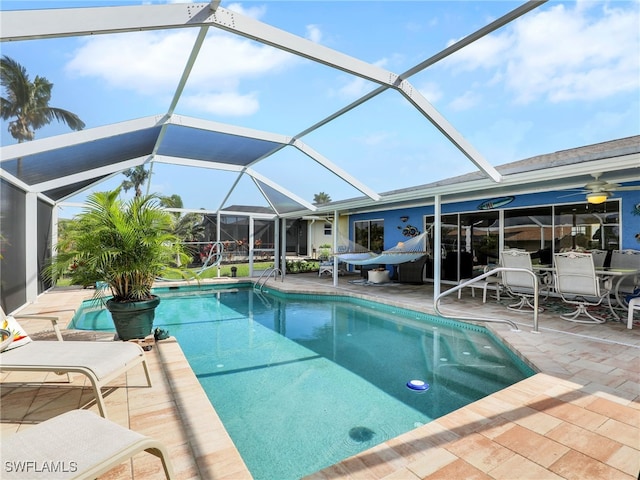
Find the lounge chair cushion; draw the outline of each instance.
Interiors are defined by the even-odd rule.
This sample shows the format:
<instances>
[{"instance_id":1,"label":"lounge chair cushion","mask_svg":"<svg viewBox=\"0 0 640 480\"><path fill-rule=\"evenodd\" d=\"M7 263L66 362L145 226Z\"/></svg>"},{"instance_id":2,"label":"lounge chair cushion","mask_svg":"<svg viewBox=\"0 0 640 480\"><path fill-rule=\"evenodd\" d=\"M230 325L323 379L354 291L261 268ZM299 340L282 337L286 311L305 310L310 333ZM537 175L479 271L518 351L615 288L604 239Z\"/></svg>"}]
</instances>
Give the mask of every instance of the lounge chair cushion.
<instances>
[{"instance_id":1,"label":"lounge chair cushion","mask_svg":"<svg viewBox=\"0 0 640 480\"><path fill-rule=\"evenodd\" d=\"M73 410L31 427L3 439L2 454L3 479L19 478L40 479L94 478L125 461L137 453L145 450L159 457L162 461L166 477L172 478L172 469L164 447L157 441L102 418L89 411L83 410Z\"/></svg>"},{"instance_id":2,"label":"lounge chair cushion","mask_svg":"<svg viewBox=\"0 0 640 480\"><path fill-rule=\"evenodd\" d=\"M0 347L0 351L4 351L13 349L24 345L32 341L32 340L27 334L23 327L18 323L16 319L11 316L7 316L2 322L2 326L0 328L4 330L8 330L13 336L13 341L6 344Z\"/></svg>"},{"instance_id":3,"label":"lounge chair cushion","mask_svg":"<svg viewBox=\"0 0 640 480\"><path fill-rule=\"evenodd\" d=\"M69 371L70 367L81 365L92 372L99 381L108 377L115 371L123 373L127 370L130 363L139 363L138 359L143 353L142 349L135 343L123 342L106 342L84 341L63 342L53 341L39 341L26 345L22 348L3 352L0 361L3 366L8 369L11 365L21 366L24 371L32 367L34 371L39 370L56 371L56 367L63 371Z\"/></svg>"}]
</instances>

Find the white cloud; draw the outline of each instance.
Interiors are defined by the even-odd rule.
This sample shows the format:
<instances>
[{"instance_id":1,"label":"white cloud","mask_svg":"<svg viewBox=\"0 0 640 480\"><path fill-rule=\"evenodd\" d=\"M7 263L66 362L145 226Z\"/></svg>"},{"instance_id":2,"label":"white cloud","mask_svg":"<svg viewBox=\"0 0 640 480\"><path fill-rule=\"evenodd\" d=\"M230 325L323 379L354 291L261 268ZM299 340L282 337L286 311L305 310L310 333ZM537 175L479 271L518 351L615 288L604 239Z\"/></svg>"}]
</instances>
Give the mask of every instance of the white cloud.
<instances>
[{"instance_id":1,"label":"white cloud","mask_svg":"<svg viewBox=\"0 0 640 480\"><path fill-rule=\"evenodd\" d=\"M377 131L379 132L372 132L365 137L358 138L362 144L369 146L377 146L386 144L391 141L393 136L388 132Z\"/></svg>"},{"instance_id":2,"label":"white cloud","mask_svg":"<svg viewBox=\"0 0 640 480\"><path fill-rule=\"evenodd\" d=\"M482 97L475 92L471 91L466 91L464 94L456 98L448 104L452 110L457 111L462 111L467 110L481 103Z\"/></svg>"},{"instance_id":3,"label":"white cloud","mask_svg":"<svg viewBox=\"0 0 640 480\"><path fill-rule=\"evenodd\" d=\"M245 116L250 115L258 111L259 107L259 102L255 93L242 95L235 92L225 92L223 93L207 93L187 96L182 99L183 103L188 107L215 114L222 114L232 116Z\"/></svg>"},{"instance_id":4,"label":"white cloud","mask_svg":"<svg viewBox=\"0 0 640 480\"><path fill-rule=\"evenodd\" d=\"M236 12L254 19L258 19L264 16L266 12L266 5L257 6L253 6L248 8L244 7L242 3L232 3L227 5L225 9Z\"/></svg>"},{"instance_id":5,"label":"white cloud","mask_svg":"<svg viewBox=\"0 0 640 480\"><path fill-rule=\"evenodd\" d=\"M442 98L443 94L442 90L436 82L426 82L422 84L415 86L425 99L426 98L431 104L435 103Z\"/></svg>"},{"instance_id":6,"label":"white cloud","mask_svg":"<svg viewBox=\"0 0 640 480\"><path fill-rule=\"evenodd\" d=\"M91 77L104 81L109 87L133 92L138 95L159 96L164 100L174 92L178 81L183 72L196 38L196 32L191 29L169 31L141 32L91 37L84 40L66 67L70 74L80 77ZM193 98L217 99L208 103L187 102L195 109L212 112L211 105L216 105L215 109L217 113L234 115L254 113L258 107L258 92L243 93L241 86L243 80L261 78L281 71L299 60L286 52L226 33L211 29L204 43L188 79L185 92ZM242 12L260 16L261 9L253 8ZM225 99L238 98L240 105L233 105ZM228 112L221 111L225 105L231 107ZM240 5L233 5L234 9L239 10Z\"/></svg>"},{"instance_id":7,"label":"white cloud","mask_svg":"<svg viewBox=\"0 0 640 480\"><path fill-rule=\"evenodd\" d=\"M365 95L375 89L378 85L374 83L357 76L352 76L336 93L341 97L348 100L354 100ZM381 59L373 64L383 69L388 62L387 59Z\"/></svg>"},{"instance_id":8,"label":"white cloud","mask_svg":"<svg viewBox=\"0 0 640 480\"><path fill-rule=\"evenodd\" d=\"M342 98L353 100L362 96L369 92L374 88L370 82L362 78L358 77L354 77L353 79L345 83L338 91L338 95Z\"/></svg>"},{"instance_id":9,"label":"white cloud","mask_svg":"<svg viewBox=\"0 0 640 480\"><path fill-rule=\"evenodd\" d=\"M319 27L320 26L316 25L311 24L306 26L306 37L313 42L317 43L321 43L322 39L322 32Z\"/></svg>"},{"instance_id":10,"label":"white cloud","mask_svg":"<svg viewBox=\"0 0 640 480\"><path fill-rule=\"evenodd\" d=\"M548 9L532 12L501 32L484 38L447 59L443 64L455 72L485 70L492 75L493 82L502 81L507 89L513 92L516 102L525 104L544 99L554 102L601 99L623 92L633 91L640 87L640 45L638 33L638 23L640 16L637 2L616 2L610 3L579 2L571 9L562 4L553 5Z\"/></svg>"},{"instance_id":11,"label":"white cloud","mask_svg":"<svg viewBox=\"0 0 640 480\"><path fill-rule=\"evenodd\" d=\"M142 94L152 95L166 92L174 87L179 78L189 52L185 46L193 43L194 33L185 30L173 34L145 32L99 36L83 39L83 44L75 53L73 58L66 66L67 72L80 77L94 77L102 79L112 88L124 88Z\"/></svg>"}]
</instances>

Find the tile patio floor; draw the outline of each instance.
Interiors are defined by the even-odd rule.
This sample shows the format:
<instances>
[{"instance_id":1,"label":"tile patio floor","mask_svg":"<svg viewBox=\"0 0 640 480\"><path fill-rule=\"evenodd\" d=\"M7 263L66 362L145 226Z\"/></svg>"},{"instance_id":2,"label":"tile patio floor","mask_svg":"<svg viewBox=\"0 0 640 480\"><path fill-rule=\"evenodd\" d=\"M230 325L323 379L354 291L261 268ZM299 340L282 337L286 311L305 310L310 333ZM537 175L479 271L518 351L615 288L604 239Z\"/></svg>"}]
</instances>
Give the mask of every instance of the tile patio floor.
<instances>
[{"instance_id":1,"label":"tile patio floor","mask_svg":"<svg viewBox=\"0 0 640 480\"><path fill-rule=\"evenodd\" d=\"M511 317L521 328L517 333L505 324L485 324L540 373L452 413L312 475L308 479L540 479L637 479L640 471L640 327L629 330L619 323L592 325L572 324L546 312L540 315L540 333L532 333L532 316L509 312L493 300L483 306L480 295L474 299L466 288L460 301L448 296L442 303L443 314L473 312L493 318ZM115 382L106 396L109 419L166 443L178 479L247 479L251 476L188 365L178 344L171 339L160 342L147 355L151 368L153 388L144 387L143 373L135 369ZM10 374L2 374L0 413L2 437L73 408L86 408L98 412L91 391L78 376L74 377L72 388L50 374L45 385L20 386L15 383L27 380L42 381L43 375ZM267 284L287 291L341 293L432 313L432 289L430 285L360 285L350 282L354 277L341 277L337 288L328 277L307 274L287 276L286 281ZM49 291L21 312L59 315L64 325L82 300L90 296L92 291L71 288ZM149 454L140 454L100 478L107 479L164 479L159 461ZM32 320L21 322L37 338L51 338L47 322ZM109 340L102 334L67 331L64 339Z\"/></svg>"}]
</instances>

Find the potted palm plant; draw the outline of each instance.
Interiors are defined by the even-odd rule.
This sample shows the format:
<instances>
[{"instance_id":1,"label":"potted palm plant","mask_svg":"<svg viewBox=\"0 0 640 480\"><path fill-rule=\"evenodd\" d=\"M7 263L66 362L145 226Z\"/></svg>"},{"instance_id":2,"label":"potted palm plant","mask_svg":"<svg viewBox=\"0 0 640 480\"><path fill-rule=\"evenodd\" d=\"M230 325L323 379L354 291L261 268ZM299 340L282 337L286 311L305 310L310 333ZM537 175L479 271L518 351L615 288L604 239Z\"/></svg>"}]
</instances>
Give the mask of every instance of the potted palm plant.
<instances>
[{"instance_id":1,"label":"potted palm plant","mask_svg":"<svg viewBox=\"0 0 640 480\"><path fill-rule=\"evenodd\" d=\"M155 309L161 300L150 291L157 277L166 276L173 270L186 277L185 269L175 266L186 264L188 258L177 238L172 232L173 216L162 209L158 197L154 195L137 196L126 202L119 199L120 188L110 192L98 192L88 196L86 209L75 219L73 230L69 236L58 245L57 252L45 270L45 277L55 280L63 273L69 274L73 283L77 275L82 280L89 278L96 279L107 288L96 288L95 298L104 301L113 319L118 336L122 341L143 338L152 333Z\"/></svg>"}]
</instances>

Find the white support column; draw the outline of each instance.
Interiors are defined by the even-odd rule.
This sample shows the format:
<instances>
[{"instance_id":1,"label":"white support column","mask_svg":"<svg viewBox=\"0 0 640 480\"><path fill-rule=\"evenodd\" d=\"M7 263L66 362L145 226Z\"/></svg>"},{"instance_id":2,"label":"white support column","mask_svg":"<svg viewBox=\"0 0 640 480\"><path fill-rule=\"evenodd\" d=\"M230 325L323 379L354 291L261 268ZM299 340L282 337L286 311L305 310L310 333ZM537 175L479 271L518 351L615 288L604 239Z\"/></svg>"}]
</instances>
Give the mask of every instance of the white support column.
<instances>
[{"instance_id":1,"label":"white support column","mask_svg":"<svg viewBox=\"0 0 640 480\"><path fill-rule=\"evenodd\" d=\"M52 207L51 231L51 241L52 255L55 255L58 242L59 215L59 208L60 208L57 204Z\"/></svg>"},{"instance_id":2,"label":"white support column","mask_svg":"<svg viewBox=\"0 0 640 480\"><path fill-rule=\"evenodd\" d=\"M338 234L339 222L339 215L337 210L334 211L333 230L333 244L332 251L334 252L333 261L333 286L336 287L338 286L338 258L335 254L337 251Z\"/></svg>"},{"instance_id":3,"label":"white support column","mask_svg":"<svg viewBox=\"0 0 640 480\"><path fill-rule=\"evenodd\" d=\"M280 235L279 220L277 217L274 221L274 246L273 244L274 250L273 249L274 257L274 268L279 270L280 266L280 256L278 252L280 251Z\"/></svg>"},{"instance_id":4,"label":"white support column","mask_svg":"<svg viewBox=\"0 0 640 480\"><path fill-rule=\"evenodd\" d=\"M37 193L27 193L25 200L25 249L26 253L25 257L26 287L26 302L31 303L36 301L38 294L38 263L37 254L38 250L37 241L38 236L37 227L38 222L37 207Z\"/></svg>"},{"instance_id":5,"label":"white support column","mask_svg":"<svg viewBox=\"0 0 640 480\"><path fill-rule=\"evenodd\" d=\"M286 219L280 219L281 223L281 238L280 253L282 260L281 270L283 277L286 275Z\"/></svg>"},{"instance_id":6,"label":"white support column","mask_svg":"<svg viewBox=\"0 0 640 480\"><path fill-rule=\"evenodd\" d=\"M220 243L221 235L221 215L219 211L218 211L216 215L216 241ZM217 277L220 278L221 276L220 261L217 267ZM224 252L223 250L223 254L224 256Z\"/></svg>"},{"instance_id":7,"label":"white support column","mask_svg":"<svg viewBox=\"0 0 640 480\"><path fill-rule=\"evenodd\" d=\"M442 261L441 248L441 195L435 195L434 200L434 257L433 261L434 267L434 293L434 306L436 298L440 295L441 287L441 265Z\"/></svg>"},{"instance_id":8,"label":"white support column","mask_svg":"<svg viewBox=\"0 0 640 480\"><path fill-rule=\"evenodd\" d=\"M249 235L248 241L249 243L248 247L249 247L248 251L249 259L249 276L253 278L254 265L254 261L253 257L254 251L254 219L251 215L249 218L249 231L248 235Z\"/></svg>"},{"instance_id":9,"label":"white support column","mask_svg":"<svg viewBox=\"0 0 640 480\"><path fill-rule=\"evenodd\" d=\"M499 213L499 247L498 256L504 249L505 237L505 233L504 229L505 225L505 213L504 209L500 209L498 213Z\"/></svg>"}]
</instances>

